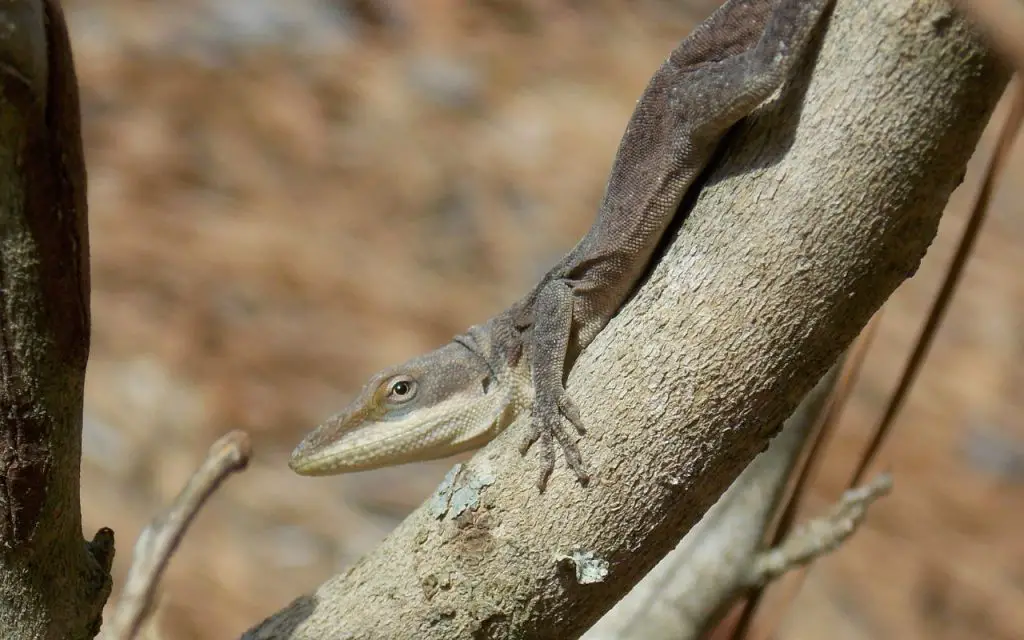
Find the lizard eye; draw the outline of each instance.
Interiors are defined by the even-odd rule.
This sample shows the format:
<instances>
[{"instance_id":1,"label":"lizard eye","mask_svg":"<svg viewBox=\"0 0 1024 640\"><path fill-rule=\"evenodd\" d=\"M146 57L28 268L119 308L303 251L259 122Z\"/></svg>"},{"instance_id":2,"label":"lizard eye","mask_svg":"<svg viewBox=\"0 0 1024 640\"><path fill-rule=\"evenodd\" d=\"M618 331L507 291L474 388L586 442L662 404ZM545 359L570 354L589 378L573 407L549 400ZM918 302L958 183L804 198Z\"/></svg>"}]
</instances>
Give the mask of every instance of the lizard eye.
<instances>
[{"instance_id":1,"label":"lizard eye","mask_svg":"<svg viewBox=\"0 0 1024 640\"><path fill-rule=\"evenodd\" d=\"M387 401L394 403L402 403L410 401L416 395L417 387L417 382L409 376L401 375L393 378L387 382Z\"/></svg>"}]
</instances>

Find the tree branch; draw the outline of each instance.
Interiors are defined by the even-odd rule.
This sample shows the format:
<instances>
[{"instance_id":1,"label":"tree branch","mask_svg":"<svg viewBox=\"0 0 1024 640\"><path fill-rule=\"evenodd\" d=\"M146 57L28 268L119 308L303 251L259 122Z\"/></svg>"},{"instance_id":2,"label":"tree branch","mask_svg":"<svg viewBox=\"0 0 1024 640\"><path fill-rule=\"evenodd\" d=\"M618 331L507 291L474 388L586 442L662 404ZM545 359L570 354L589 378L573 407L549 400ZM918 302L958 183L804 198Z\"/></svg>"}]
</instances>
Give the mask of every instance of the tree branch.
<instances>
[{"instance_id":1,"label":"tree branch","mask_svg":"<svg viewBox=\"0 0 1024 640\"><path fill-rule=\"evenodd\" d=\"M580 447L594 474L590 485L582 489L564 469L558 469L544 495L531 486L537 460L517 454L521 425L515 425L451 476L432 500L408 517L371 555L248 632L248 638L495 637L576 638L662 558L735 479L895 288L914 272L934 236L944 205L956 185L1009 74L947 2L938 0L839 0L811 80L801 80L737 131L666 254L642 288L575 364L568 386L590 428ZM579 568L595 579L579 582Z\"/></svg>"},{"instance_id":2,"label":"tree branch","mask_svg":"<svg viewBox=\"0 0 1024 640\"><path fill-rule=\"evenodd\" d=\"M0 198L0 627L7 638L90 638L98 631L102 609L110 590L109 570L113 552L113 533L104 528L90 545L82 540L79 489L83 382L89 346L89 276L85 170L83 159L77 84L63 15L57 0L9 0L0 4Z\"/></svg>"},{"instance_id":3,"label":"tree branch","mask_svg":"<svg viewBox=\"0 0 1024 640\"><path fill-rule=\"evenodd\" d=\"M746 589L750 568L763 546L764 533L785 493L787 482L834 388L842 360L833 366L804 399L766 450L757 456L715 504L672 551L632 590L583 635L584 640L624 640L634 638L649 640L685 640L705 637L705 632L715 624L740 592Z\"/></svg>"}]
</instances>

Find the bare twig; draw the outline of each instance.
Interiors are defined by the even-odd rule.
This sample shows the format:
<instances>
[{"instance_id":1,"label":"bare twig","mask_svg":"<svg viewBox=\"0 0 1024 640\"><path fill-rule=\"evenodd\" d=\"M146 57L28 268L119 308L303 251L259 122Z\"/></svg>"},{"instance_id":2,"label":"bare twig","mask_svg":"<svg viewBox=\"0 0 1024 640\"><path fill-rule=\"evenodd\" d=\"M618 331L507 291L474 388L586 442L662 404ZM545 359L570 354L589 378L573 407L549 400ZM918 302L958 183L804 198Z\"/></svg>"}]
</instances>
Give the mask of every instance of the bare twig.
<instances>
[{"instance_id":1,"label":"bare twig","mask_svg":"<svg viewBox=\"0 0 1024 640\"><path fill-rule=\"evenodd\" d=\"M868 506L891 490L892 480L888 474L882 474L870 483L858 489L847 490L828 515L809 521L794 531L782 544L760 554L751 565L746 581L749 586L763 586L795 568L804 566L819 557L834 550L854 532L863 520Z\"/></svg>"},{"instance_id":2,"label":"bare twig","mask_svg":"<svg viewBox=\"0 0 1024 640\"><path fill-rule=\"evenodd\" d=\"M221 438L211 447L202 465L193 475L170 507L161 514L143 531L135 545L133 561L122 594L105 635L110 640L125 640L134 638L150 609L156 587L171 557L200 508L210 496L230 474L245 469L250 457L251 447L248 435L241 431L232 431Z\"/></svg>"}]
</instances>

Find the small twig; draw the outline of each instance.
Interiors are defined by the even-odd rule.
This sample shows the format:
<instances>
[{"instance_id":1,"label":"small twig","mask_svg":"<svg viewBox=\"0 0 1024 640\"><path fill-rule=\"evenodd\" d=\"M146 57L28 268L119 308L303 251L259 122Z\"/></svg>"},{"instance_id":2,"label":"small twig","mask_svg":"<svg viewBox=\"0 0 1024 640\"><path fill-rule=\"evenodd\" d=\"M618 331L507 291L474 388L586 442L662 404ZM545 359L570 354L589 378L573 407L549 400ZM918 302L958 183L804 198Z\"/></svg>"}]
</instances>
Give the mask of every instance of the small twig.
<instances>
[{"instance_id":1,"label":"small twig","mask_svg":"<svg viewBox=\"0 0 1024 640\"><path fill-rule=\"evenodd\" d=\"M230 474L245 469L250 458L251 446L248 435L241 431L232 431L221 438L211 447L202 465L190 478L171 506L155 518L139 537L134 549L133 562L120 598L104 636L109 640L128 640L135 637L152 604L154 592L170 559L199 510L212 494Z\"/></svg>"},{"instance_id":2,"label":"small twig","mask_svg":"<svg viewBox=\"0 0 1024 640\"><path fill-rule=\"evenodd\" d=\"M892 480L888 474L883 474L864 487L846 491L830 513L823 517L812 520L799 527L780 545L757 556L751 566L746 581L750 587L761 586L776 579L792 569L804 566L817 558L838 548L857 528L864 519L868 505L891 490Z\"/></svg>"}]
</instances>

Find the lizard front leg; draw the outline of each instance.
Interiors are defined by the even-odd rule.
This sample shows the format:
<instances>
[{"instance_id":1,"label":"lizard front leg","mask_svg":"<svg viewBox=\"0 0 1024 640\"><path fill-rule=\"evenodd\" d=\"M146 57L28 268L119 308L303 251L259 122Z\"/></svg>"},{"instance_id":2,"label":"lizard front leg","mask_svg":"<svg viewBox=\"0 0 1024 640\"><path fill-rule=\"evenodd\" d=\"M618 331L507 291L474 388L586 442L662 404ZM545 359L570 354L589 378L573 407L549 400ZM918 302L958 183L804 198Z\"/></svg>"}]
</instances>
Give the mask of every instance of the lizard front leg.
<instances>
[{"instance_id":1,"label":"lizard front leg","mask_svg":"<svg viewBox=\"0 0 1024 640\"><path fill-rule=\"evenodd\" d=\"M573 351L586 349L596 333L614 316L642 275L685 194L708 163L720 138L740 119L748 115L790 77L830 0L731 0L679 46L649 83L624 134L597 219L588 233L511 316L515 327L533 326L531 363L535 398L530 430L523 451L539 440L542 446L541 490L554 466L554 441L559 442L568 463L582 481L587 478L580 456L564 425L565 418L583 433L579 413L564 388L567 351L575 328L588 327L588 331L576 333ZM573 305L583 291L598 292L592 305ZM755 42L757 28L763 29Z\"/></svg>"},{"instance_id":2,"label":"lizard front leg","mask_svg":"<svg viewBox=\"0 0 1024 640\"><path fill-rule=\"evenodd\" d=\"M555 457L554 442L558 442L568 464L583 485L590 480L577 447L565 425L565 419L582 435L584 430L578 409L564 388L566 355L572 330L574 301L571 281L552 278L537 294L532 333L531 366L532 381L535 394L529 430L521 445L521 453L525 454L533 444L539 442L541 462L538 486L542 492L554 468Z\"/></svg>"}]
</instances>

